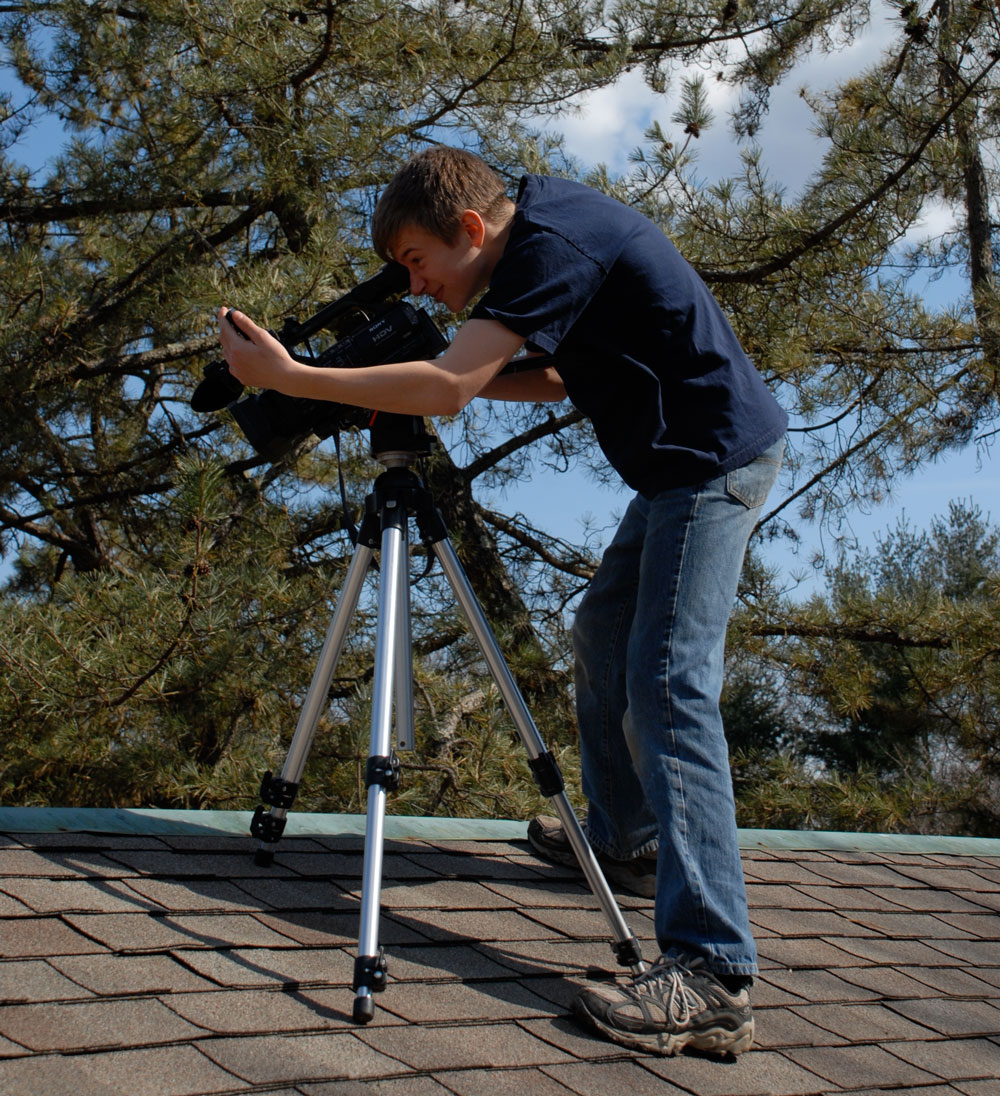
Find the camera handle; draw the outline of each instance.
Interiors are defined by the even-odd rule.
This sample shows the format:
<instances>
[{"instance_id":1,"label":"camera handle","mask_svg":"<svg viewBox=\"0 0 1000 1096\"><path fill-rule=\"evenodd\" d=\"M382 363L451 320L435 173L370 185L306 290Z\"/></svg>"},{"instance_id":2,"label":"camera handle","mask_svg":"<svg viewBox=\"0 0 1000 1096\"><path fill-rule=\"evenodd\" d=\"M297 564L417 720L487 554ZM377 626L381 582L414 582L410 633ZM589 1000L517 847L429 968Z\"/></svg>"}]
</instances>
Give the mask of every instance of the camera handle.
<instances>
[{"instance_id":1,"label":"camera handle","mask_svg":"<svg viewBox=\"0 0 1000 1096\"><path fill-rule=\"evenodd\" d=\"M378 944L386 797L399 783L399 763L392 743L393 707L396 715L396 747L413 748L413 721L408 546L408 524L411 517L440 564L514 722L540 792L552 802L589 885L612 931L611 947L619 964L638 974L644 969L639 942L629 929L566 794L557 763L543 741L448 536L445 524L429 493L409 466L416 453L396 449L374 453L387 470L379 475L368 498L359 538L280 777L265 773L261 791L262 804L255 810L250 832L261 841L254 857L257 864L270 864L301 781L301 777L342 649L376 547L380 548L379 591L369 755L366 769L367 807L358 951L354 972L354 1022L366 1024L375 1016L373 994L385 989L388 974L384 951Z\"/></svg>"}]
</instances>

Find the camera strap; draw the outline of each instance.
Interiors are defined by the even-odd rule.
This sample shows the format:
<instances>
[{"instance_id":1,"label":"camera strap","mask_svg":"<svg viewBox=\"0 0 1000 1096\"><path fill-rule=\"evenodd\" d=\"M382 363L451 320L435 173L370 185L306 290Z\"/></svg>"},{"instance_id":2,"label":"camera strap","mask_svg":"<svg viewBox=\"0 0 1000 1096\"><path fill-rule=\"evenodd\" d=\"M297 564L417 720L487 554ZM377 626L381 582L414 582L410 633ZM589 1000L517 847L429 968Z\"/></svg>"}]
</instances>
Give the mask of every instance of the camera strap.
<instances>
[{"instance_id":1,"label":"camera strap","mask_svg":"<svg viewBox=\"0 0 1000 1096\"><path fill-rule=\"evenodd\" d=\"M339 427L335 427L332 434L337 460L339 486L342 504L344 526L352 544L356 549L359 541L359 529L352 520L346 492L346 486L343 471L343 464L341 458L340 435Z\"/></svg>"}]
</instances>

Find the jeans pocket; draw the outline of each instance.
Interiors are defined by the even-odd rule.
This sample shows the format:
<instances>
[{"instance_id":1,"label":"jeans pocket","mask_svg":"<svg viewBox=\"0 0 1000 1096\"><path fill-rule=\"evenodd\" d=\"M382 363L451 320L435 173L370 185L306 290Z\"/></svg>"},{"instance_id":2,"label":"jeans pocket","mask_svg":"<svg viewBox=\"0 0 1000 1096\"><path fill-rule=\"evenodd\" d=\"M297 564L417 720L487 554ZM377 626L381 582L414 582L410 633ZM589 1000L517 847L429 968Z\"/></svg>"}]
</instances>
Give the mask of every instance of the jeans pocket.
<instances>
[{"instance_id":1,"label":"jeans pocket","mask_svg":"<svg viewBox=\"0 0 1000 1096\"><path fill-rule=\"evenodd\" d=\"M728 473L726 477L726 490L729 495L740 502L749 509L762 507L777 477L784 450L784 441L781 440L745 465Z\"/></svg>"}]
</instances>

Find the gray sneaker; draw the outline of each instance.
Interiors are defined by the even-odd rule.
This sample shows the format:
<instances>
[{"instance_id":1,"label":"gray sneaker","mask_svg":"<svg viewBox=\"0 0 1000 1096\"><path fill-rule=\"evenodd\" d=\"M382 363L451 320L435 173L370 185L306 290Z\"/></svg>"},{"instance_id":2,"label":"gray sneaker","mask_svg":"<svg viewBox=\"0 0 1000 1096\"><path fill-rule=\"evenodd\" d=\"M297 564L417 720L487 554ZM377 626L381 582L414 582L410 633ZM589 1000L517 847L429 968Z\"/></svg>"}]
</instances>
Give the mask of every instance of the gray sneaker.
<instances>
[{"instance_id":1,"label":"gray sneaker","mask_svg":"<svg viewBox=\"0 0 1000 1096\"><path fill-rule=\"evenodd\" d=\"M610 886L616 886L646 898L655 897L657 859L655 854L621 860L594 850L597 861ZM579 868L578 860L561 822L558 818L542 815L533 819L528 825L528 838L531 845L542 858L554 863Z\"/></svg>"},{"instance_id":2,"label":"gray sneaker","mask_svg":"<svg viewBox=\"0 0 1000 1096\"><path fill-rule=\"evenodd\" d=\"M737 1055L749 1049L753 1041L754 1025L748 987L733 993L727 990L699 957L677 958L662 956L656 964L625 986L609 985L584 989L573 1002L573 1012L582 1025L623 1046L667 1056L677 1054L686 1047L712 1053Z\"/></svg>"}]
</instances>

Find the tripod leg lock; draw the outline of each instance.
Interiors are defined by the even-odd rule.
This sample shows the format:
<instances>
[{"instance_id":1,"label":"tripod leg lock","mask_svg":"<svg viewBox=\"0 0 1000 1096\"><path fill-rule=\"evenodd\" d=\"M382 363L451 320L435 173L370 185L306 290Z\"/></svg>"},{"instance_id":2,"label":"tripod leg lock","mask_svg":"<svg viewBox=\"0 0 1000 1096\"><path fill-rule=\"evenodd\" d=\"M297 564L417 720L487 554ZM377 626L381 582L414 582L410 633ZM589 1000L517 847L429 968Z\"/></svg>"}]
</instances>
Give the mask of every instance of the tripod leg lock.
<instances>
[{"instance_id":1,"label":"tripod leg lock","mask_svg":"<svg viewBox=\"0 0 1000 1096\"><path fill-rule=\"evenodd\" d=\"M366 788L376 784L383 786L388 791L394 791L399 788L401 781L401 764L394 753L387 756L383 755L375 755L369 756L366 766Z\"/></svg>"},{"instance_id":2,"label":"tripod leg lock","mask_svg":"<svg viewBox=\"0 0 1000 1096\"><path fill-rule=\"evenodd\" d=\"M640 946L636 937L632 936L623 940L612 940L611 946L619 965L634 968L642 968L643 964Z\"/></svg>"},{"instance_id":3,"label":"tripod leg lock","mask_svg":"<svg viewBox=\"0 0 1000 1096\"><path fill-rule=\"evenodd\" d=\"M293 804L300 786L297 782L287 781L279 777L274 777L271 771L267 771L263 776L260 791L260 797L263 803L288 810Z\"/></svg>"},{"instance_id":4,"label":"tripod leg lock","mask_svg":"<svg viewBox=\"0 0 1000 1096\"><path fill-rule=\"evenodd\" d=\"M381 543L381 524L377 504L372 494L366 502L366 512L361 523L358 535L358 543L371 549L378 549Z\"/></svg>"},{"instance_id":5,"label":"tripod leg lock","mask_svg":"<svg viewBox=\"0 0 1000 1096\"><path fill-rule=\"evenodd\" d=\"M384 949L380 947L378 954L369 956L361 955L355 958L353 988L356 991L363 987L367 988L373 993L382 991L386 988L387 980L387 963L385 958Z\"/></svg>"},{"instance_id":6,"label":"tripod leg lock","mask_svg":"<svg viewBox=\"0 0 1000 1096\"><path fill-rule=\"evenodd\" d=\"M261 804L256 807L250 823L250 832L253 837L267 844L276 844L285 829L286 821L285 817L275 817L265 805Z\"/></svg>"},{"instance_id":7,"label":"tripod leg lock","mask_svg":"<svg viewBox=\"0 0 1000 1096\"><path fill-rule=\"evenodd\" d=\"M562 793L565 789L562 775L551 751L546 751L534 758L529 758L528 764L532 772L540 793L547 798L551 798Z\"/></svg>"}]
</instances>

